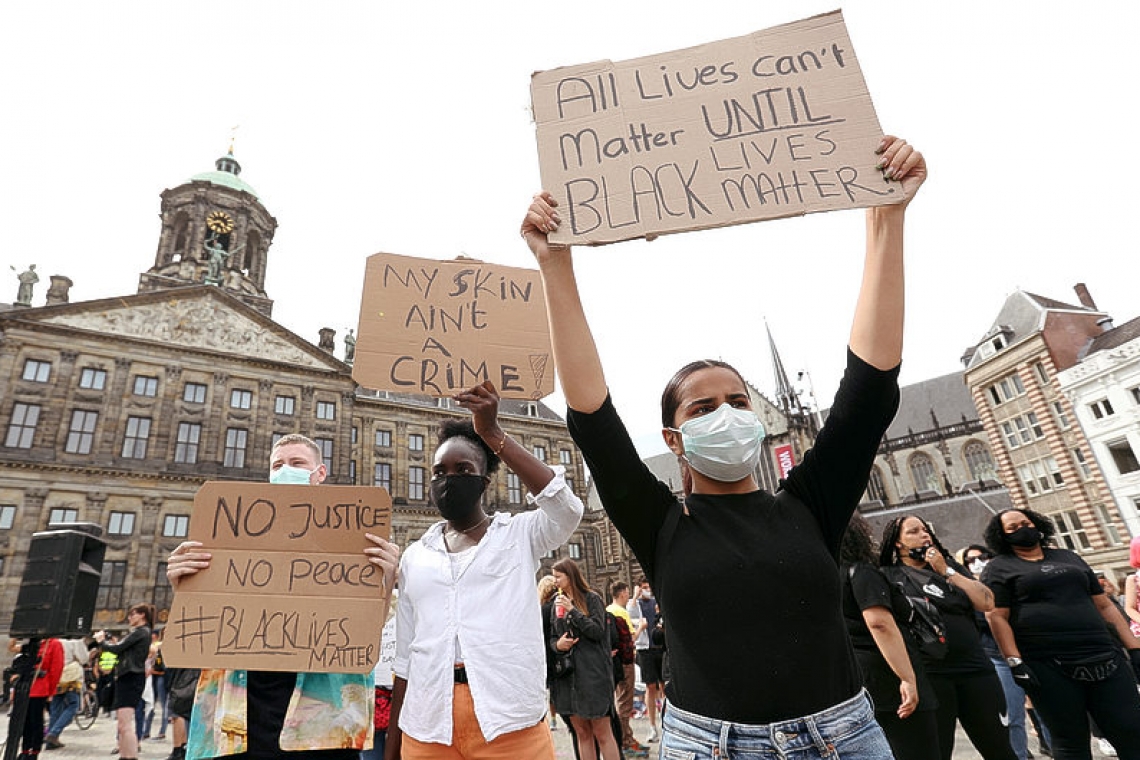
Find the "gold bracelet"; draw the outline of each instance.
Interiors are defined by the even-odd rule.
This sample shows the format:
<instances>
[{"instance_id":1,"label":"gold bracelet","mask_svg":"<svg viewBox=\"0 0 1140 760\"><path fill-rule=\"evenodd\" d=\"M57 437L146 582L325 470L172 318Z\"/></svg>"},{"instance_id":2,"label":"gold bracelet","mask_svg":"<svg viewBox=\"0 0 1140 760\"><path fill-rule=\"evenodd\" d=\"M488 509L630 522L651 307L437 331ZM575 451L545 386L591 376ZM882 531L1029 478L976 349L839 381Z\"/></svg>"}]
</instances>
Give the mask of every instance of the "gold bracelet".
<instances>
[{"instance_id":1,"label":"gold bracelet","mask_svg":"<svg viewBox=\"0 0 1140 760\"><path fill-rule=\"evenodd\" d=\"M497 449L494 452L496 456L500 455L509 439L509 435L504 434L503 438Z\"/></svg>"}]
</instances>

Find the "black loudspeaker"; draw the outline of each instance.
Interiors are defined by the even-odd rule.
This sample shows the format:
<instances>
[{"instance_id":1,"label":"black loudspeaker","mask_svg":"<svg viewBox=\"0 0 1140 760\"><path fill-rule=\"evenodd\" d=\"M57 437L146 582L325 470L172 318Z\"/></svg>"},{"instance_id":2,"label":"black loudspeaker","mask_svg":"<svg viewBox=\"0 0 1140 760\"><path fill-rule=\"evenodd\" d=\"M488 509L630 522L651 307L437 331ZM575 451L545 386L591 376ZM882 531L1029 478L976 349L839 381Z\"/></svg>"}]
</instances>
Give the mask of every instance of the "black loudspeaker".
<instances>
[{"instance_id":1,"label":"black loudspeaker","mask_svg":"<svg viewBox=\"0 0 1140 760\"><path fill-rule=\"evenodd\" d=\"M75 523L61 529L54 529L33 534L9 635L13 637L78 637L90 634L106 547L99 525Z\"/></svg>"}]
</instances>

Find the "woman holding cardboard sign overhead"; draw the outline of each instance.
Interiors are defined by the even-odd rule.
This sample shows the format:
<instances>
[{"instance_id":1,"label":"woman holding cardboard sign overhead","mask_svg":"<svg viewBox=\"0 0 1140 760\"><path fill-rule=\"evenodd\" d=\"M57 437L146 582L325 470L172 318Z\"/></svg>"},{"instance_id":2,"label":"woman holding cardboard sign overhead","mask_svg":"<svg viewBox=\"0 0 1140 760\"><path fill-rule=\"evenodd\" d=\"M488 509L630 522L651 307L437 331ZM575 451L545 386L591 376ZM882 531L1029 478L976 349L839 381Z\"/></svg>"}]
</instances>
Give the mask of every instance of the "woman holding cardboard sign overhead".
<instances>
[{"instance_id":1,"label":"woman holding cardboard sign overhead","mask_svg":"<svg viewBox=\"0 0 1140 760\"><path fill-rule=\"evenodd\" d=\"M842 618L837 557L841 536L862 495L879 442L897 408L903 328L903 227L906 207L927 176L924 157L903 140L888 135L878 145L879 167L888 182L900 182L905 198L899 204L868 209L865 265L847 355L847 369L829 416L814 445L774 495L761 490L754 475L765 431L751 408L748 387L737 371L721 361L698 361L681 368L662 394L663 438L681 462L688 497L681 501L643 465L610 399L601 363L579 298L569 249L548 244L547 235L560 224L556 200L546 192L534 197L520 230L538 261L543 277L557 370L568 405L568 426L591 471L604 507L648 574L669 627L671 673L663 722L662 752L721 753L748 750L815 757L888 758L892 756L863 688ZM708 625L728 608L739 616L732 627ZM725 273L712 258L698 266L714 277ZM747 640L749 656L725 658Z\"/></svg>"}]
</instances>

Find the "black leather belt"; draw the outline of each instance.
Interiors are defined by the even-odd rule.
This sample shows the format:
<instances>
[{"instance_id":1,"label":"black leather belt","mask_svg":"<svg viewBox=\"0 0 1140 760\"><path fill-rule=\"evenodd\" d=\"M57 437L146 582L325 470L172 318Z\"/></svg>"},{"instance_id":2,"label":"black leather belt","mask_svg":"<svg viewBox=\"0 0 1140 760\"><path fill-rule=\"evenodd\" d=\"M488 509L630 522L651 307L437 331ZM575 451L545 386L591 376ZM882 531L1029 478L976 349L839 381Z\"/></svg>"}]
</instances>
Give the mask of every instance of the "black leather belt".
<instances>
[{"instance_id":1,"label":"black leather belt","mask_svg":"<svg viewBox=\"0 0 1140 760\"><path fill-rule=\"evenodd\" d=\"M469 684L467 672L464 666L458 666L454 668L454 682L457 684Z\"/></svg>"}]
</instances>

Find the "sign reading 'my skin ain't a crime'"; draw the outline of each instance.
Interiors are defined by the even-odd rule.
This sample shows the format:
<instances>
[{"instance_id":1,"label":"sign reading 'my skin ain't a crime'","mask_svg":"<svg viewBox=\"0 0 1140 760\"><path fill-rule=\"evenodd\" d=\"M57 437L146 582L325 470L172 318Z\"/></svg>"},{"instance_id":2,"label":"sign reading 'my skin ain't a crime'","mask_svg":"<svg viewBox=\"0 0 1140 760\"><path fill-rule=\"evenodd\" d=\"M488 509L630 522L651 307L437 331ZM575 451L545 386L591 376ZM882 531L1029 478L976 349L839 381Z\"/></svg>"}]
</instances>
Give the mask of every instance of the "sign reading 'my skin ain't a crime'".
<instances>
[{"instance_id":1,"label":"sign reading 'my skin ain't a crime'","mask_svg":"<svg viewBox=\"0 0 1140 760\"><path fill-rule=\"evenodd\" d=\"M213 481L205 483L195 496L189 539L201 542L212 556L209 568L182 580L174 597L164 635L163 658L173 667L309 672L369 673L379 659L384 596L382 570L364 557L363 549L370 545L364 533L389 537L391 500L383 488L344 486L295 486Z\"/></svg>"},{"instance_id":2,"label":"sign reading 'my skin ain't a crime'","mask_svg":"<svg viewBox=\"0 0 1140 760\"><path fill-rule=\"evenodd\" d=\"M840 11L834 12L743 36L681 50L622 62L603 61L540 72L533 76L531 90L543 187L558 200L562 226L550 239L565 244L598 244L838 209L894 204L905 198L899 184L886 182L875 166L882 132Z\"/></svg>"},{"instance_id":3,"label":"sign reading 'my skin ain't a crime'","mask_svg":"<svg viewBox=\"0 0 1140 760\"><path fill-rule=\"evenodd\" d=\"M352 378L365 388L448 397L490 379L502 398L537 400L554 392L554 373L550 335L539 271L471 259L433 260L379 252L367 258Z\"/></svg>"}]
</instances>

